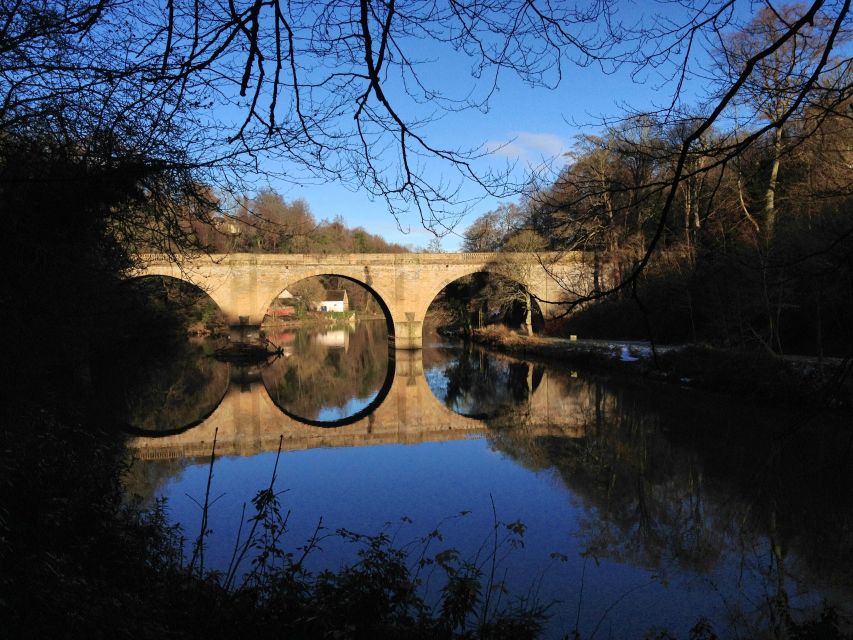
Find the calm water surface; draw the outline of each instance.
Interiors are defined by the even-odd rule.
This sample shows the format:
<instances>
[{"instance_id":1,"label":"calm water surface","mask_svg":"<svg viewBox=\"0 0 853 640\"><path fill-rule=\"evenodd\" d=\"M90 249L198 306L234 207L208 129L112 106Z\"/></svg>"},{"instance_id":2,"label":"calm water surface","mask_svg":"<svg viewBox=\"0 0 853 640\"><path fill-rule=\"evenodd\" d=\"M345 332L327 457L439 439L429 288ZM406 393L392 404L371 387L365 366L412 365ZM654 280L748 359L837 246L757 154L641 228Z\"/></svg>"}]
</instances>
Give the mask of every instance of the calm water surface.
<instances>
[{"instance_id":1,"label":"calm water surface","mask_svg":"<svg viewBox=\"0 0 853 640\"><path fill-rule=\"evenodd\" d=\"M639 638L652 626L684 636L701 615L723 635L751 635L751 629L769 627L770 603L788 602L795 615L813 611L826 598L842 609L850 607L853 578L853 504L848 426L825 417L739 404L678 389L645 386L534 364L437 339L421 352L388 353L384 322L317 332L278 332L286 356L263 368L235 369L206 357L203 345L189 348L180 361L163 367L148 389L142 382L119 403L128 423L144 435L129 441L137 459L127 479L127 490L148 499L167 497L170 515L192 538L198 530L214 432L219 456L214 467L207 566L227 567L244 504L268 482L282 441L276 486L290 515L288 538L295 549L318 525L367 533L391 532L400 545L417 540L439 526L444 544L473 559L493 530L493 506L499 521L525 523L524 548L508 549L500 564L512 592L555 602L548 634L555 638L578 628L584 638ZM355 557L352 545L331 536L313 558L314 568L337 567Z\"/></svg>"}]
</instances>

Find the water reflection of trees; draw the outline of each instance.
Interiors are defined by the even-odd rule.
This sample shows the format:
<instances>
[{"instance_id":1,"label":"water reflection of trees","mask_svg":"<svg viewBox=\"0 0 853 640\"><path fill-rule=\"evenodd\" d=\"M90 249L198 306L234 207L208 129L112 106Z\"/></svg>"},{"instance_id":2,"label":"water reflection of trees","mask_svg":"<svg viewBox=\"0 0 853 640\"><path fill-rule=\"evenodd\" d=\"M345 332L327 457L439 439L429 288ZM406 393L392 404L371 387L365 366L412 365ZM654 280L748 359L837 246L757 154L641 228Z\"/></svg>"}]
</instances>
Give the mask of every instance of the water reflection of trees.
<instances>
[{"instance_id":1,"label":"water reflection of trees","mask_svg":"<svg viewBox=\"0 0 853 640\"><path fill-rule=\"evenodd\" d=\"M276 404L292 415L312 420L317 419L323 409L334 408L343 409L354 399L367 400L379 391L386 379L389 355L387 329L385 321L363 321L353 328L348 325L339 330L351 331L346 349L323 344L315 330L301 328L294 330L287 350L288 356L277 360L264 370L262 376L267 392Z\"/></svg>"},{"instance_id":2,"label":"water reflection of trees","mask_svg":"<svg viewBox=\"0 0 853 640\"><path fill-rule=\"evenodd\" d=\"M131 460L122 477L122 481L126 495L134 497L139 500L141 505L146 508L152 507L159 492L166 482L178 479L187 467L194 463L193 459L187 458L168 458L156 460Z\"/></svg>"},{"instance_id":3,"label":"water reflection of trees","mask_svg":"<svg viewBox=\"0 0 853 640\"><path fill-rule=\"evenodd\" d=\"M133 428L154 433L178 430L196 423L211 413L219 404L229 385L229 365L209 357L202 342L180 342L173 346L174 350L129 362L123 359L108 370L100 372L102 401L110 418Z\"/></svg>"},{"instance_id":4,"label":"water reflection of trees","mask_svg":"<svg viewBox=\"0 0 853 640\"><path fill-rule=\"evenodd\" d=\"M440 372L447 386L439 395L447 407L460 414L473 417L483 417L505 415L526 406L542 376L543 366L491 353L467 342L459 346L434 349L428 367Z\"/></svg>"},{"instance_id":5,"label":"water reflection of trees","mask_svg":"<svg viewBox=\"0 0 853 640\"><path fill-rule=\"evenodd\" d=\"M737 590L757 581L762 591L747 605L742 602L729 611L745 632L781 624L802 584L836 595L840 603L850 602L853 576L853 475L848 431L836 421L799 418L766 409L747 408L656 389L652 392L595 381L591 382L563 377L564 392L585 398L577 403L582 408L585 437L573 439L542 435L518 413L517 420L501 420L491 433L496 447L531 469L553 468L586 507L577 531L587 555L640 565L655 571L663 581L674 572L700 576L724 569ZM549 382L560 375L549 371Z\"/></svg>"}]
</instances>

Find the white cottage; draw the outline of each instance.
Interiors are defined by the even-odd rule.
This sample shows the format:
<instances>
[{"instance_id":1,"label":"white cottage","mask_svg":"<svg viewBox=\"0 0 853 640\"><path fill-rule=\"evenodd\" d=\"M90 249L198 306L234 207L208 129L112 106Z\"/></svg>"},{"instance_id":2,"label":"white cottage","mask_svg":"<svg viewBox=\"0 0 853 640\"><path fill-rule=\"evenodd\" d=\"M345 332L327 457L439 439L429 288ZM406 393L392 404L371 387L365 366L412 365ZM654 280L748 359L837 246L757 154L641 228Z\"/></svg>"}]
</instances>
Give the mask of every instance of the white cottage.
<instances>
[{"instance_id":1,"label":"white cottage","mask_svg":"<svg viewBox=\"0 0 853 640\"><path fill-rule=\"evenodd\" d=\"M348 298L346 290L326 290L322 301L318 302L318 310L324 312L341 312L348 311Z\"/></svg>"}]
</instances>

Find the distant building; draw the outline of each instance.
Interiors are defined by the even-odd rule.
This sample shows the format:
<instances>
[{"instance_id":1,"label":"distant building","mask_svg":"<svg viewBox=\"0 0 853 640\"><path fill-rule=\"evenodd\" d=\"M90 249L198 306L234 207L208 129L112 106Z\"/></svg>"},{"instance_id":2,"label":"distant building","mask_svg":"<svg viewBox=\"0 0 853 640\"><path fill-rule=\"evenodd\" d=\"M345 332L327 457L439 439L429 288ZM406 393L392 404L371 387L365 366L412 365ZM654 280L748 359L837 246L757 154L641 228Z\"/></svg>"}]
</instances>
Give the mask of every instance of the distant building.
<instances>
[{"instance_id":1,"label":"distant building","mask_svg":"<svg viewBox=\"0 0 853 640\"><path fill-rule=\"evenodd\" d=\"M297 316L296 299L289 291L285 289L278 296L267 310L266 315L275 318L288 318Z\"/></svg>"},{"instance_id":2,"label":"distant building","mask_svg":"<svg viewBox=\"0 0 853 640\"><path fill-rule=\"evenodd\" d=\"M280 307L269 307L265 315L275 318L289 318L298 316L297 309L292 306L284 306Z\"/></svg>"},{"instance_id":3,"label":"distant building","mask_svg":"<svg viewBox=\"0 0 853 640\"><path fill-rule=\"evenodd\" d=\"M343 312L349 310L347 292L344 290L326 290L323 299L317 305L317 309L322 312Z\"/></svg>"}]
</instances>

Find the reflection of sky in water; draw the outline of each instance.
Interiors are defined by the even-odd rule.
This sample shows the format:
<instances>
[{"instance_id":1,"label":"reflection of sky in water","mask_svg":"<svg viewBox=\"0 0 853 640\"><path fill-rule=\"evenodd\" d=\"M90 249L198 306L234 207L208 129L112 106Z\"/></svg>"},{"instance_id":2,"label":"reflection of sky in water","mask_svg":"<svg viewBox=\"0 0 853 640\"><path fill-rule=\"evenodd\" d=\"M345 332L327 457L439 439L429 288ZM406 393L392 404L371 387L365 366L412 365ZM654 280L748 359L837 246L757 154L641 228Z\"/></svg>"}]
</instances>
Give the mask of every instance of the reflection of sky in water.
<instances>
[{"instance_id":1,"label":"reflection of sky in water","mask_svg":"<svg viewBox=\"0 0 853 640\"><path fill-rule=\"evenodd\" d=\"M277 485L284 512L291 511L286 546L293 549L308 539L321 516L327 533L339 527L363 533L377 533L384 528L400 546L412 542L419 552L419 539L438 526L445 540L434 543L433 552L452 547L459 549L461 557L474 558L492 529L491 498L501 521L522 520L527 527L523 548L508 551L499 571L515 594L537 593L543 601L557 600L548 637L559 637L573 630L581 597L580 625L584 639L598 626L597 638L639 638L650 625L664 625L679 637L687 637L687 631L700 615L722 617L724 599L735 599L738 592L760 599L759 584L747 572L738 588L739 564L735 554L727 555L709 577L677 573L669 575L591 555L584 560L583 531L596 514L549 469L532 472L491 447L488 438L475 438L448 442L349 448L317 449L284 453L279 461ZM268 485L276 454L265 453L249 457L228 457L216 461L211 496L220 496L210 510L207 566L228 567L243 503L248 503L257 490ZM192 539L199 526L200 510L190 497L200 501L204 494L208 467L205 463L189 466L181 476L168 482L160 492L169 498L170 513ZM332 537L321 542L322 551L314 556L311 569L336 568L355 557L354 545ZM551 558L552 551L567 555L565 563ZM401 516L411 516L413 524L400 525ZM472 512L465 517L453 517L463 511Z\"/></svg>"},{"instance_id":2,"label":"reflection of sky in water","mask_svg":"<svg viewBox=\"0 0 853 640\"><path fill-rule=\"evenodd\" d=\"M378 391L364 398L352 398L342 407L329 406L320 408L316 420L323 422L329 422L346 419L364 409L377 398Z\"/></svg>"},{"instance_id":3,"label":"reflection of sky in water","mask_svg":"<svg viewBox=\"0 0 853 640\"><path fill-rule=\"evenodd\" d=\"M437 397L442 399L446 398L448 391L448 380L445 374L443 366L436 366L424 370L424 374L428 385L431 390Z\"/></svg>"},{"instance_id":4,"label":"reflection of sky in water","mask_svg":"<svg viewBox=\"0 0 853 640\"><path fill-rule=\"evenodd\" d=\"M479 413L477 399L471 399L464 395L459 395L448 403L447 398L449 391L449 380L446 371L446 365L440 365L423 370L428 385L437 398L452 410L462 415L470 415Z\"/></svg>"},{"instance_id":5,"label":"reflection of sky in water","mask_svg":"<svg viewBox=\"0 0 853 640\"><path fill-rule=\"evenodd\" d=\"M497 364L486 371L480 370L472 370L473 377L464 377L465 381L473 384L468 388L457 388L451 395L451 386L452 368L458 360L450 361L424 369L424 376L431 391L443 404L453 411L464 416L498 415L505 408L506 404L518 404L512 397L511 375L508 369ZM461 351L457 349L442 349L447 354Z\"/></svg>"}]
</instances>

